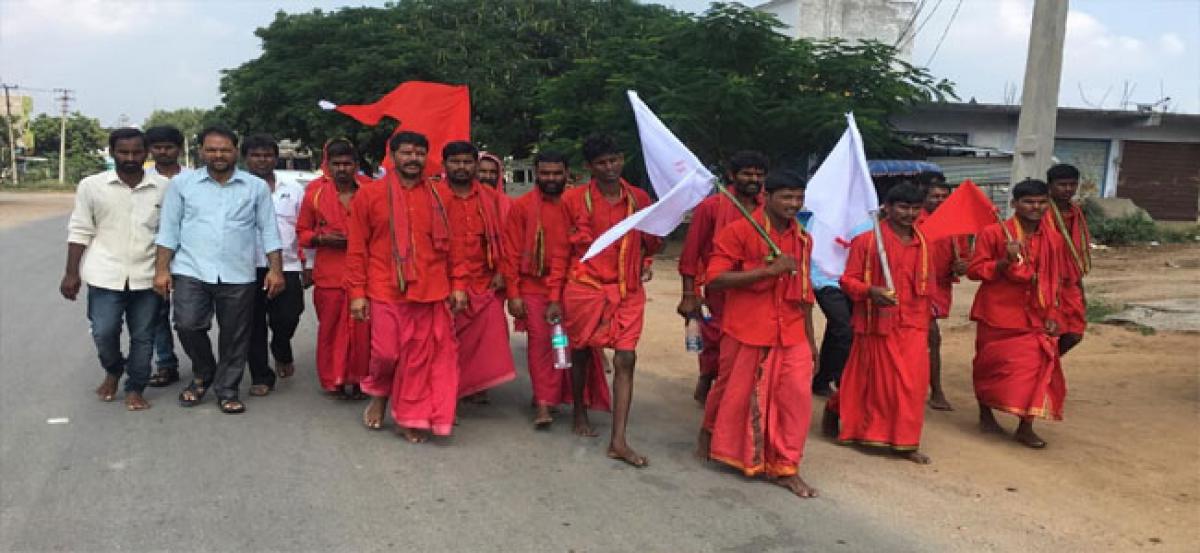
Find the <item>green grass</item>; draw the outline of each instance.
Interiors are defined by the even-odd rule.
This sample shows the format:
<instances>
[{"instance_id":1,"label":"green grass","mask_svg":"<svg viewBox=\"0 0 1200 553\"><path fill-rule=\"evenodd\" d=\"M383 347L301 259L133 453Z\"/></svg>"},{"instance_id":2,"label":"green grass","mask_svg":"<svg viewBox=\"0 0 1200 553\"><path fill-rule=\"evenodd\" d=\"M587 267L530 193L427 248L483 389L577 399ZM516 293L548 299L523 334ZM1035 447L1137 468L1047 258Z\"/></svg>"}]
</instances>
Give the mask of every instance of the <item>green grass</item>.
<instances>
[{"instance_id":1,"label":"green grass","mask_svg":"<svg viewBox=\"0 0 1200 553\"><path fill-rule=\"evenodd\" d=\"M7 192L74 192L76 188L76 183L72 182L61 184L56 180L39 180L35 181L23 182L15 186L10 183L5 183L0 186L0 191Z\"/></svg>"}]
</instances>

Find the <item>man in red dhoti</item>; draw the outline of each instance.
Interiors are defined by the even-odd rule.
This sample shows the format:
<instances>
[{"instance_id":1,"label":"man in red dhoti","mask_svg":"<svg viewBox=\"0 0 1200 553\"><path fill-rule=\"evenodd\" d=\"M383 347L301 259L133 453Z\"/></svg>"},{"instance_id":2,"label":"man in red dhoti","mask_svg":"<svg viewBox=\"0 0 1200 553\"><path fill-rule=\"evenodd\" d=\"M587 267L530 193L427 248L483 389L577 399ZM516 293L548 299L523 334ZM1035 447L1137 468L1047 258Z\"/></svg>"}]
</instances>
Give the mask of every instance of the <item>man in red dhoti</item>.
<instances>
[{"instance_id":1,"label":"man in red dhoti","mask_svg":"<svg viewBox=\"0 0 1200 553\"><path fill-rule=\"evenodd\" d=\"M751 215L782 253L774 258L765 239L748 220L741 218L728 224L718 235L706 269L707 289L724 291L726 312L738 315L724 320L717 381L706 402L721 404L711 425L701 429L698 453L741 470L747 477L762 474L801 497L816 497L817 491L800 478L798 469L806 441L811 413L811 380L817 354L810 312L815 301L809 273L812 240L794 218L804 204L804 180L793 175L773 174L767 179L764 205Z\"/></svg>"},{"instance_id":2,"label":"man in red dhoti","mask_svg":"<svg viewBox=\"0 0 1200 553\"><path fill-rule=\"evenodd\" d=\"M365 399L358 384L366 377L370 355L370 335L368 322L354 320L350 315L349 298L344 284L347 237L351 202L359 188L370 183L369 178L357 174L357 163L353 144L345 139L335 139L326 144L322 166L323 176L309 183L300 210L296 230L300 247L315 250L315 257L312 261L313 301L318 320L317 372L321 388L331 397L339 399Z\"/></svg>"},{"instance_id":3,"label":"man in red dhoti","mask_svg":"<svg viewBox=\"0 0 1200 553\"><path fill-rule=\"evenodd\" d=\"M347 247L345 284L351 297L350 310L355 320L370 320L371 354L368 373L360 388L372 398L362 417L367 428L381 428L389 398L392 416L402 436L411 443L425 442L430 434L449 435L454 424L458 383L458 358L452 315L447 299L456 308L462 308L469 301L462 291L451 292L449 267L455 263L445 205L432 184L421 177L429 141L421 134L402 130L388 141L397 170L361 189L352 200Z\"/></svg>"},{"instance_id":4,"label":"man in red dhoti","mask_svg":"<svg viewBox=\"0 0 1200 553\"><path fill-rule=\"evenodd\" d=\"M637 344L643 325L646 296L642 282L650 280L653 255L661 245L660 239L633 229L588 262L579 261L594 239L610 228L650 203L648 195L620 178L625 158L611 136L594 135L585 140L582 147L586 165L592 176L590 183L564 192L563 202L569 226L569 253L555 257L549 281L551 303L547 309L547 320L561 318L573 350L574 432L581 436L596 436L588 420L582 389L593 361L591 348L614 348L614 404L612 430L607 455L638 467L645 467L649 460L628 446L625 433L631 403Z\"/></svg>"},{"instance_id":5,"label":"man in red dhoti","mask_svg":"<svg viewBox=\"0 0 1200 553\"><path fill-rule=\"evenodd\" d=\"M928 403L931 409L949 411L954 409L946 398L941 383L940 329L937 320L949 318L952 302L953 286L966 271L972 246L970 236L961 235L937 240L930 244L932 268L934 276L934 286L930 294L931 316L928 331L930 378L930 395ZM914 224L919 228L950 195L951 191L942 174L929 172L921 174L918 180L925 190L924 205Z\"/></svg>"},{"instance_id":6,"label":"man in red dhoti","mask_svg":"<svg viewBox=\"0 0 1200 553\"><path fill-rule=\"evenodd\" d=\"M694 392L694 400L704 404L717 373L721 335L721 318L724 311L724 292L704 289L706 267L714 245L714 239L726 225L742 218L741 213L728 198L721 194L714 194L704 200L693 210L679 263L683 291L676 311L686 320L693 319L700 321L703 344L699 357L699 375ZM740 151L730 157L728 176L731 192L744 207L753 212L761 203L760 196L768 167L767 156L755 151ZM709 317L702 316L702 305L708 308Z\"/></svg>"},{"instance_id":7,"label":"man in red dhoti","mask_svg":"<svg viewBox=\"0 0 1200 553\"><path fill-rule=\"evenodd\" d=\"M451 269L452 288L468 297L467 304L457 311L455 318L455 333L458 343L459 375L458 396L480 404L488 402L484 391L515 378L515 370L509 345L508 323L504 313L503 295L504 281L500 268L502 256L500 202L498 192L477 181L478 151L470 142L456 141L445 144L442 152L446 178L436 185L445 203L450 223L451 244L456 262Z\"/></svg>"},{"instance_id":8,"label":"man in red dhoti","mask_svg":"<svg viewBox=\"0 0 1200 553\"><path fill-rule=\"evenodd\" d=\"M1043 448L1047 444L1032 430L1035 415L1061 420L1066 388L1059 358L1057 336L1059 328L1058 313L1062 242L1058 233L1041 224L1048 205L1048 187L1041 181L1025 180L1012 188L1014 216L1003 223L987 227L978 236L975 252L968 270L968 277L982 282L976 294L970 317L977 322L976 353L974 360L973 382L980 410L980 427L983 432L1005 433L991 411L996 409L1016 415L1022 419L1014 436L1020 443L1033 448Z\"/></svg>"},{"instance_id":9,"label":"man in red dhoti","mask_svg":"<svg viewBox=\"0 0 1200 553\"><path fill-rule=\"evenodd\" d=\"M1058 345L1060 358L1081 342L1086 328L1086 298L1082 279L1091 269L1090 247L1091 237L1083 210L1072 201L1078 190L1080 174L1076 166L1059 164L1050 168L1047 173L1050 202L1046 218L1048 224L1058 232L1063 241L1060 299L1060 333Z\"/></svg>"},{"instance_id":10,"label":"man in red dhoti","mask_svg":"<svg viewBox=\"0 0 1200 553\"><path fill-rule=\"evenodd\" d=\"M551 343L552 323L546 319L546 310L550 302L549 272L552 258L567 255L568 225L561 201L567 178L567 158L560 153L543 151L534 158L535 188L514 202L504 229L504 254L501 265L506 283L509 313L514 317L515 328L528 334L527 365L530 377L535 408L534 424L538 428L548 428L553 421L551 410L561 404L574 403L571 372L554 366L554 354ZM592 409L609 410L610 404L608 386L601 363L592 363L588 368L588 380L585 384L585 405ZM603 355L601 350L592 350L595 356Z\"/></svg>"},{"instance_id":11,"label":"man in red dhoti","mask_svg":"<svg viewBox=\"0 0 1200 553\"><path fill-rule=\"evenodd\" d=\"M918 450L924 417L925 394L929 378L928 332L933 281L930 247L914 224L923 206L925 193L914 185L905 183L891 187L886 196L886 216L878 234L872 230L853 239L844 273L839 282L841 289L853 300L852 325L855 333L850 354L839 388L827 402L822 427L827 434L836 434L839 443L884 447L918 464L929 464L929 458ZM891 273L891 283L887 280L884 263ZM880 243L886 255L880 254Z\"/></svg>"}]
</instances>

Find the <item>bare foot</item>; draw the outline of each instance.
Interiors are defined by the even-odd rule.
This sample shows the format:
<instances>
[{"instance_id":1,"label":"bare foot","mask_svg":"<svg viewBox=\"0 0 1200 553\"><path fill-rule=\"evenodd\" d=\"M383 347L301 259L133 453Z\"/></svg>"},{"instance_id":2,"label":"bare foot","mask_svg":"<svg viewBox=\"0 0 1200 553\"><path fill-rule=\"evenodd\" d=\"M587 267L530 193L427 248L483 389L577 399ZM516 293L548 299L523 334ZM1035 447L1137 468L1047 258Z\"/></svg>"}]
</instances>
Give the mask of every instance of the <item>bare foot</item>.
<instances>
[{"instance_id":1,"label":"bare foot","mask_svg":"<svg viewBox=\"0 0 1200 553\"><path fill-rule=\"evenodd\" d=\"M110 374L106 374L105 378L101 385L95 390L96 395L101 401L110 402L114 400L117 390L120 377Z\"/></svg>"},{"instance_id":2,"label":"bare foot","mask_svg":"<svg viewBox=\"0 0 1200 553\"><path fill-rule=\"evenodd\" d=\"M599 435L590 424L585 411L581 416L578 412L574 418L574 424L573 431L577 436L584 437L596 437Z\"/></svg>"},{"instance_id":3,"label":"bare foot","mask_svg":"<svg viewBox=\"0 0 1200 553\"><path fill-rule=\"evenodd\" d=\"M1046 447L1047 443L1034 432L1031 424L1022 423L1014 434L1014 439L1018 442L1028 447L1036 449L1041 449Z\"/></svg>"},{"instance_id":4,"label":"bare foot","mask_svg":"<svg viewBox=\"0 0 1200 553\"><path fill-rule=\"evenodd\" d=\"M934 410L943 411L954 411L952 406L941 392L937 392L932 394L928 402L929 407Z\"/></svg>"},{"instance_id":5,"label":"bare foot","mask_svg":"<svg viewBox=\"0 0 1200 553\"><path fill-rule=\"evenodd\" d=\"M1006 434L1006 432L996 420L990 408L985 407L981 405L980 407L979 424L981 432L986 433Z\"/></svg>"},{"instance_id":6,"label":"bare foot","mask_svg":"<svg viewBox=\"0 0 1200 553\"><path fill-rule=\"evenodd\" d=\"M383 397L372 397L370 402L364 411L363 416L363 423L368 429L375 430L381 429L385 410L387 402L387 398Z\"/></svg>"},{"instance_id":7,"label":"bare foot","mask_svg":"<svg viewBox=\"0 0 1200 553\"><path fill-rule=\"evenodd\" d=\"M422 430L404 427L397 428L397 433L401 435L401 437L410 443L415 444L423 443L427 441L429 437L428 433Z\"/></svg>"},{"instance_id":8,"label":"bare foot","mask_svg":"<svg viewBox=\"0 0 1200 553\"><path fill-rule=\"evenodd\" d=\"M915 450L908 452L903 452L902 457L920 465L926 465L931 463L931 459L929 457Z\"/></svg>"},{"instance_id":9,"label":"bare foot","mask_svg":"<svg viewBox=\"0 0 1200 553\"><path fill-rule=\"evenodd\" d=\"M536 408L536 413L533 422L536 428L541 430L548 429L553 421L553 418L547 405L538 405Z\"/></svg>"},{"instance_id":10,"label":"bare foot","mask_svg":"<svg viewBox=\"0 0 1200 553\"><path fill-rule=\"evenodd\" d=\"M823 411L821 426L823 435L832 439L837 439L839 434L840 418L838 414L825 408Z\"/></svg>"},{"instance_id":11,"label":"bare foot","mask_svg":"<svg viewBox=\"0 0 1200 553\"><path fill-rule=\"evenodd\" d=\"M607 456L612 459L620 460L632 466L639 468L644 468L648 466L648 458L639 454L627 445L619 447L611 443L607 451Z\"/></svg>"},{"instance_id":12,"label":"bare foot","mask_svg":"<svg viewBox=\"0 0 1200 553\"><path fill-rule=\"evenodd\" d=\"M810 486L802 479L797 475L792 475L787 477L771 479L778 485L786 488L799 497L807 499L818 497L818 491L814 488Z\"/></svg>"},{"instance_id":13,"label":"bare foot","mask_svg":"<svg viewBox=\"0 0 1200 553\"><path fill-rule=\"evenodd\" d=\"M294 375L295 369L294 363L276 363L276 371L279 377L284 379L289 378Z\"/></svg>"},{"instance_id":14,"label":"bare foot","mask_svg":"<svg viewBox=\"0 0 1200 553\"><path fill-rule=\"evenodd\" d=\"M693 399L700 404L704 405L713 381L712 376L703 374L698 377L693 395Z\"/></svg>"},{"instance_id":15,"label":"bare foot","mask_svg":"<svg viewBox=\"0 0 1200 553\"><path fill-rule=\"evenodd\" d=\"M697 440L697 446L693 456L698 460L705 461L709 460L711 444L711 433L708 431L702 428L699 433Z\"/></svg>"},{"instance_id":16,"label":"bare foot","mask_svg":"<svg viewBox=\"0 0 1200 553\"><path fill-rule=\"evenodd\" d=\"M124 402L128 411L137 411L146 410L151 407L150 403L138 392L131 391L126 393Z\"/></svg>"}]
</instances>

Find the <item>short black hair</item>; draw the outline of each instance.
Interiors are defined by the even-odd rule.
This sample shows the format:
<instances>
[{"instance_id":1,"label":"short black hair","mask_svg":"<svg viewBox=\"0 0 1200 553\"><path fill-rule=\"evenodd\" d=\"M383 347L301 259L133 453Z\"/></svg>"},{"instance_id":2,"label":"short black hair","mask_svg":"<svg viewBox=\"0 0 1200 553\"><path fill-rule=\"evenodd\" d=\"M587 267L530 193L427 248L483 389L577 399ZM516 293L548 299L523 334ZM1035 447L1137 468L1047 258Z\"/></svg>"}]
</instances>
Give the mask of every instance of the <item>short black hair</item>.
<instances>
[{"instance_id":1,"label":"short black hair","mask_svg":"<svg viewBox=\"0 0 1200 553\"><path fill-rule=\"evenodd\" d=\"M805 189L807 185L806 179L802 176L792 171L780 171L769 174L766 178L764 188L766 192L771 193L779 190L788 189Z\"/></svg>"},{"instance_id":2,"label":"short black hair","mask_svg":"<svg viewBox=\"0 0 1200 553\"><path fill-rule=\"evenodd\" d=\"M758 151L750 150L743 150L735 153L728 159L729 172L735 174L743 169L750 168L755 168L760 169L765 172L769 169L769 161L766 155Z\"/></svg>"},{"instance_id":3,"label":"short black hair","mask_svg":"<svg viewBox=\"0 0 1200 553\"><path fill-rule=\"evenodd\" d=\"M585 160L589 163L604 155L621 155L622 152L616 141L612 136L605 134L592 134L583 141L581 150Z\"/></svg>"},{"instance_id":4,"label":"short black hair","mask_svg":"<svg viewBox=\"0 0 1200 553\"><path fill-rule=\"evenodd\" d=\"M455 155L469 154L472 158L477 159L479 153L477 147L469 141L463 141L452 141L445 144L442 149L442 159L446 160Z\"/></svg>"},{"instance_id":5,"label":"short black hair","mask_svg":"<svg viewBox=\"0 0 1200 553\"><path fill-rule=\"evenodd\" d=\"M149 127L145 132L146 144L151 145L161 143L171 143L179 147L184 146L184 137L181 131L174 126L166 125Z\"/></svg>"},{"instance_id":6,"label":"short black hair","mask_svg":"<svg viewBox=\"0 0 1200 553\"><path fill-rule=\"evenodd\" d=\"M279 150L278 143L272 135L264 133L255 133L246 137L241 146L241 152L242 156L247 156L251 150L266 149L271 149L276 157L279 155Z\"/></svg>"},{"instance_id":7,"label":"short black hair","mask_svg":"<svg viewBox=\"0 0 1200 553\"><path fill-rule=\"evenodd\" d=\"M1012 196L1013 200L1017 200L1027 196L1045 196L1049 194L1048 185L1042 181L1034 179L1025 179L1012 188Z\"/></svg>"},{"instance_id":8,"label":"short black hair","mask_svg":"<svg viewBox=\"0 0 1200 553\"><path fill-rule=\"evenodd\" d=\"M1080 172L1075 166L1068 164L1056 164L1048 169L1046 176L1046 182L1049 183L1056 180L1069 179L1078 180L1080 177Z\"/></svg>"},{"instance_id":9,"label":"short black hair","mask_svg":"<svg viewBox=\"0 0 1200 553\"><path fill-rule=\"evenodd\" d=\"M327 159L336 156L342 156L349 155L353 157L357 154L354 145L349 139L343 138L338 138L328 142L325 148L325 155Z\"/></svg>"},{"instance_id":10,"label":"short black hair","mask_svg":"<svg viewBox=\"0 0 1200 553\"><path fill-rule=\"evenodd\" d=\"M890 188L886 194L885 199L885 204L905 203L906 204L920 204L924 203L926 194L922 188L910 183L901 183Z\"/></svg>"},{"instance_id":11,"label":"short black hair","mask_svg":"<svg viewBox=\"0 0 1200 553\"><path fill-rule=\"evenodd\" d=\"M943 173L936 171L923 171L918 174L916 179L918 184L925 187L934 186L944 188L950 188L946 183L946 179Z\"/></svg>"},{"instance_id":12,"label":"short black hair","mask_svg":"<svg viewBox=\"0 0 1200 553\"><path fill-rule=\"evenodd\" d=\"M113 130L109 135L108 144L110 153L114 150L117 141L122 140L138 138L142 140L144 150L148 146L144 133L139 129L131 127L124 127Z\"/></svg>"},{"instance_id":13,"label":"short black hair","mask_svg":"<svg viewBox=\"0 0 1200 553\"><path fill-rule=\"evenodd\" d=\"M427 152L429 148L429 143L427 137L423 134L412 131L401 131L392 136L388 142L388 147L390 152L394 152L403 144L408 144L424 148Z\"/></svg>"},{"instance_id":14,"label":"short black hair","mask_svg":"<svg viewBox=\"0 0 1200 553\"><path fill-rule=\"evenodd\" d=\"M219 124L215 124L206 127L199 132L197 139L197 143L202 146L205 140L208 135L216 135L226 137L232 142L235 147L238 145L239 141L238 137L234 131L225 125Z\"/></svg>"},{"instance_id":15,"label":"short black hair","mask_svg":"<svg viewBox=\"0 0 1200 553\"><path fill-rule=\"evenodd\" d=\"M554 151L541 151L536 154L534 158L534 167L542 163L560 163L564 165L564 167L568 167L569 165L567 156L560 152Z\"/></svg>"}]
</instances>

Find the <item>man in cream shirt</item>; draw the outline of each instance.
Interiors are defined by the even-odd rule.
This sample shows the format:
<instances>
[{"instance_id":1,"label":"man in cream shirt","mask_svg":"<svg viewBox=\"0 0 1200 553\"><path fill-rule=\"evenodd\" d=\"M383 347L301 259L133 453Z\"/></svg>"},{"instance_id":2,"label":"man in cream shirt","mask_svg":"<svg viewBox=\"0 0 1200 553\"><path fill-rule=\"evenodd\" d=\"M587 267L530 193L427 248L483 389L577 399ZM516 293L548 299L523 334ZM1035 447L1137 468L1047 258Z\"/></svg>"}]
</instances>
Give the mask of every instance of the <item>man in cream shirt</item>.
<instances>
[{"instance_id":1,"label":"man in cream shirt","mask_svg":"<svg viewBox=\"0 0 1200 553\"><path fill-rule=\"evenodd\" d=\"M151 407L142 395L150 376L156 318L162 299L153 288L156 235L159 223L159 213L168 179L145 173L143 166L147 158L147 146L143 132L132 128L120 128L109 135L109 152L115 162L115 169L84 178L77 186L75 204L68 226L66 270L60 285L60 293L68 300L75 301L83 282L87 283L87 314L100 363L107 375L95 392L102 401L113 401L121 376L125 374L125 407L132 412ZM131 329L128 357L121 350L122 323Z\"/></svg>"}]
</instances>

